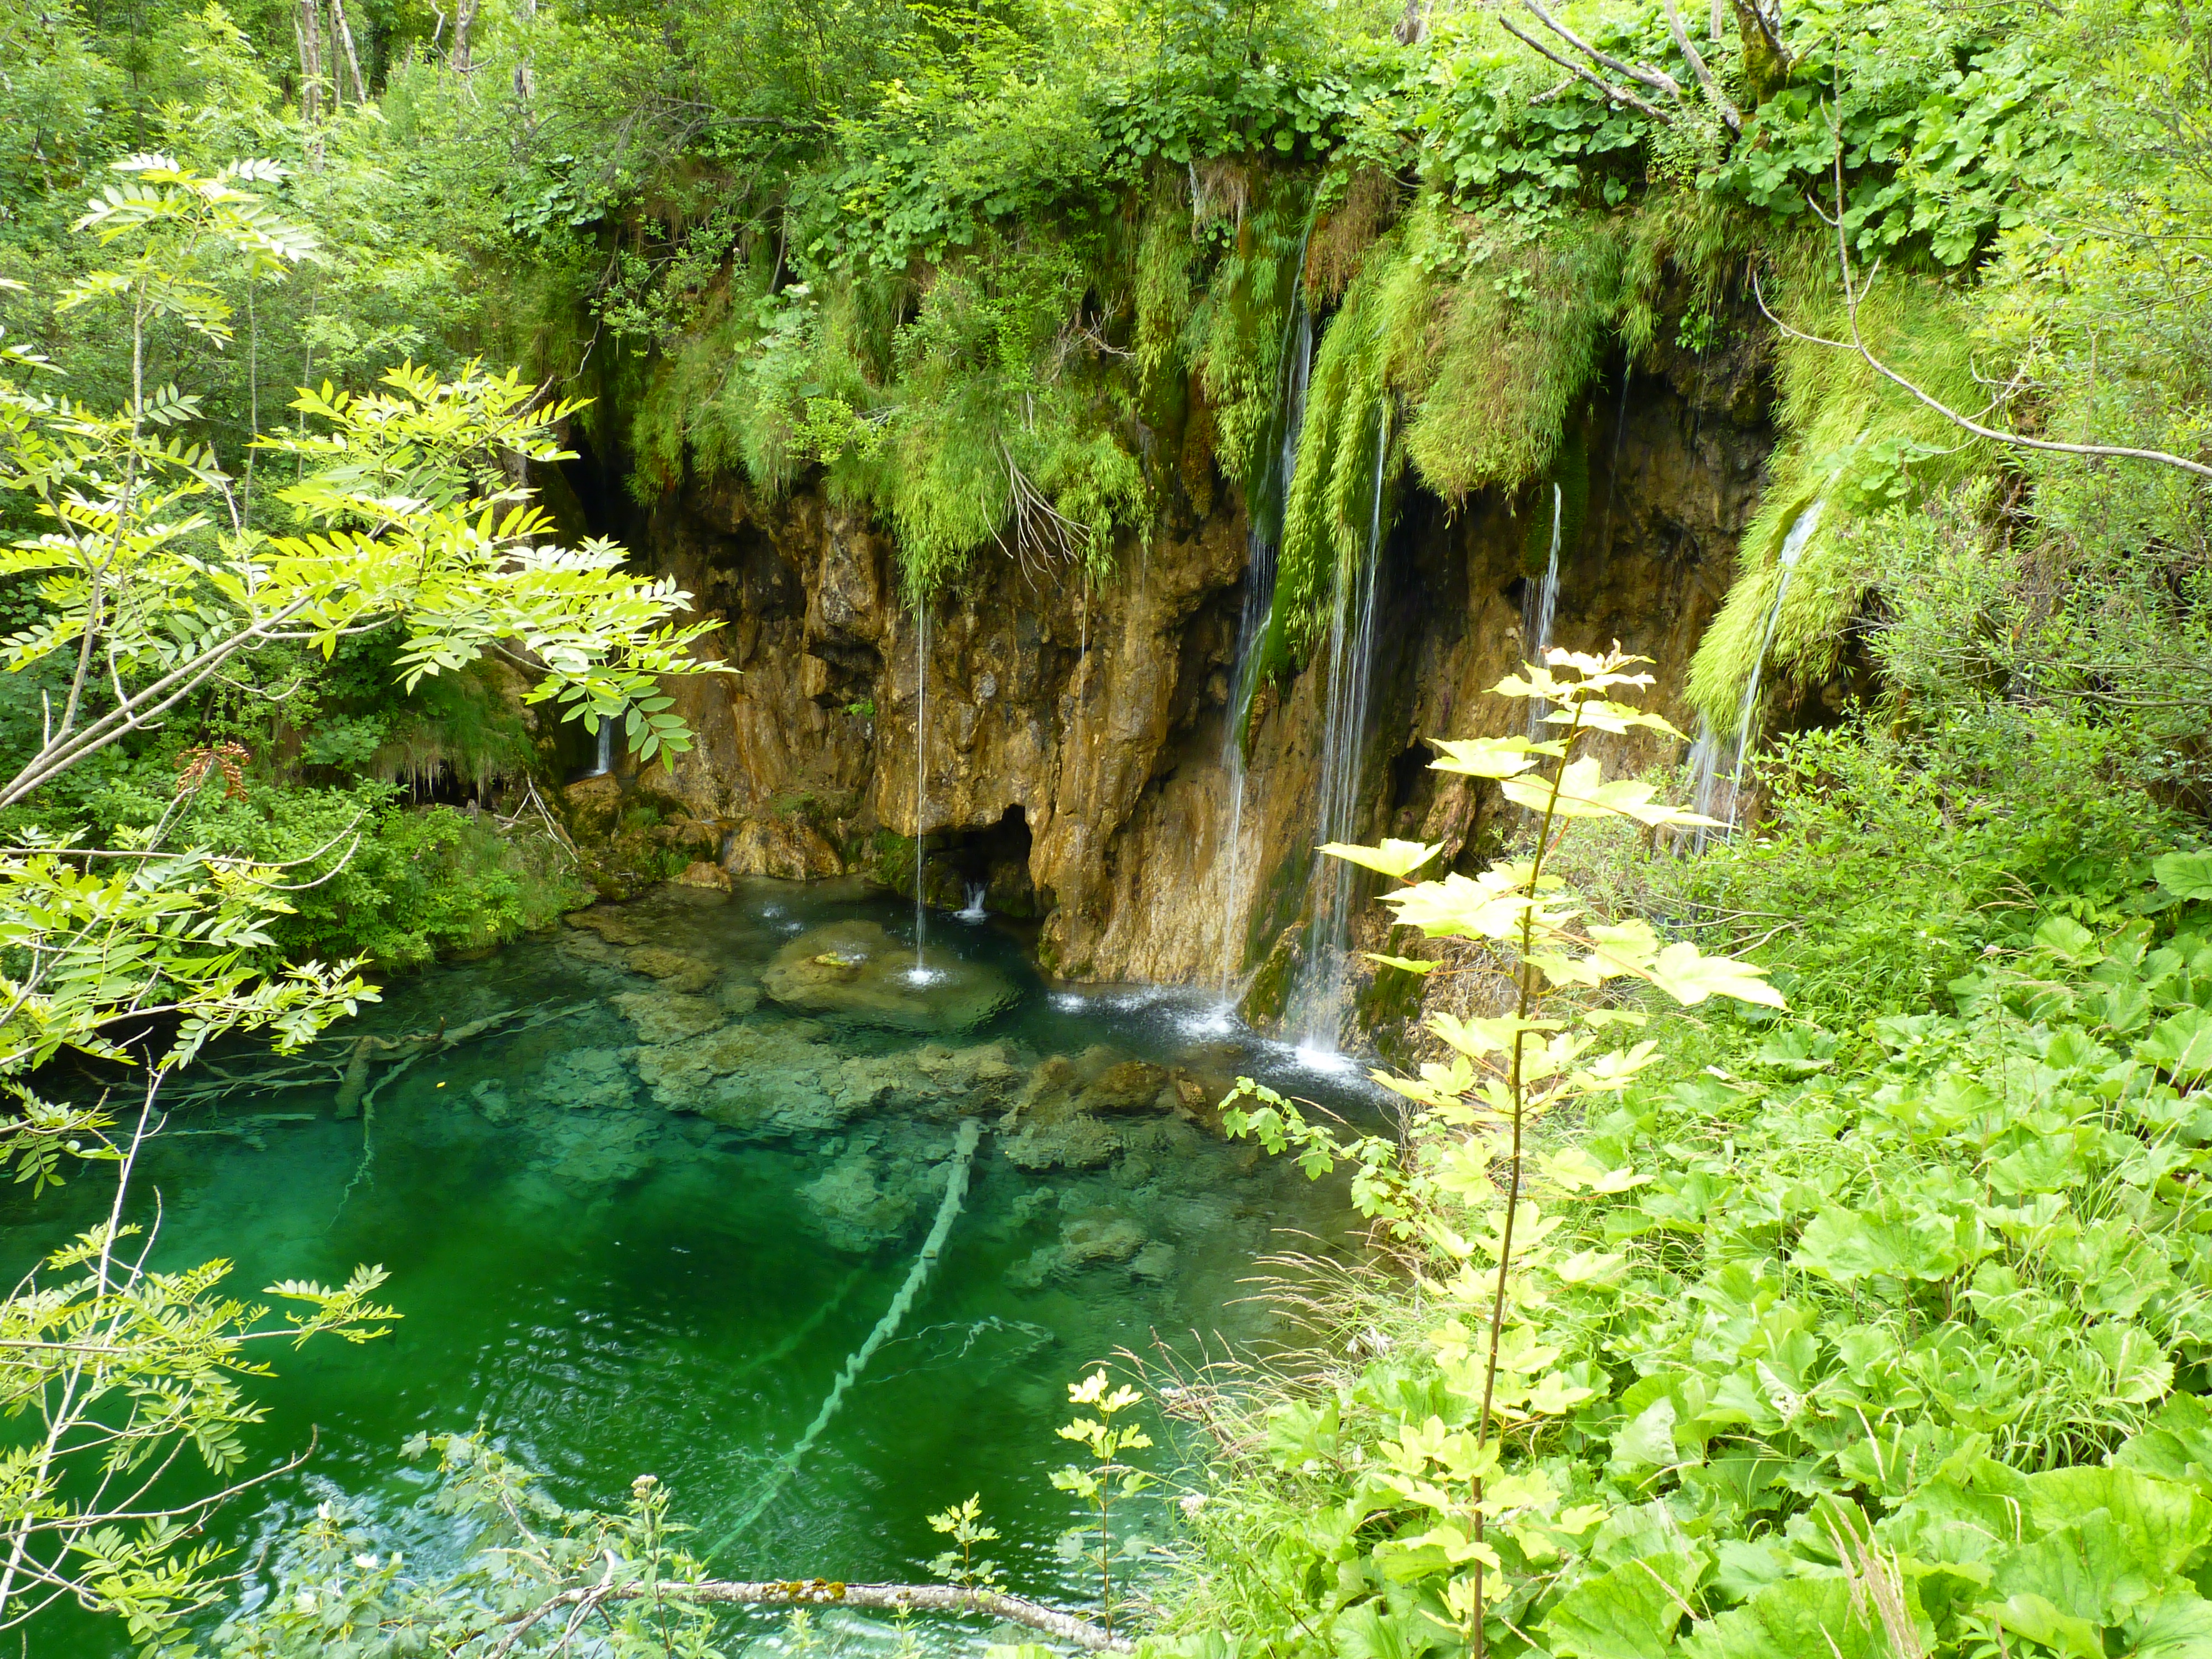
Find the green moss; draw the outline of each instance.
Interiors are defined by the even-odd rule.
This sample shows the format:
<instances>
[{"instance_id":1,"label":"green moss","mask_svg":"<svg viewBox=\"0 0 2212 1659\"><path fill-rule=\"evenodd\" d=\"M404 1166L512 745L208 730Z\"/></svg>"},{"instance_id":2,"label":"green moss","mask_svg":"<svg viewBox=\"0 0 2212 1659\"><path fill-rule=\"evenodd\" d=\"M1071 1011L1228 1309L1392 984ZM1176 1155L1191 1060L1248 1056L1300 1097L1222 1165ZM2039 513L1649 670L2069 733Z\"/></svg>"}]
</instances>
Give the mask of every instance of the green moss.
<instances>
[{"instance_id":1,"label":"green moss","mask_svg":"<svg viewBox=\"0 0 2212 1659\"><path fill-rule=\"evenodd\" d=\"M1587 446L1581 430L1571 428L1557 449L1548 474L1523 500L1521 509L1526 522L1523 533L1522 560L1524 573L1540 578L1549 565L1556 505L1559 547L1564 558L1578 545L1587 515L1589 486Z\"/></svg>"},{"instance_id":2,"label":"green moss","mask_svg":"<svg viewBox=\"0 0 2212 1659\"><path fill-rule=\"evenodd\" d=\"M1857 531L1875 518L1960 476L1974 464L1953 427L1848 351L1784 337L1777 345L1778 446L1770 463L1769 481L1741 544L1737 579L1693 659L1687 696L1716 732L1732 736L1740 726L1745 692L1765 653L1771 686L1809 687L1835 671L1844 627L1877 574L1860 550ZM1953 290L1930 279L1887 273L1859 310L1859 326L1870 349L1895 369L1955 408L1975 402L1970 322ZM1766 292L1777 312L1805 333L1848 338L1850 325L1835 279L1832 243L1808 237L1790 249ZM1794 527L1806 527L1785 583L1784 556Z\"/></svg>"},{"instance_id":3,"label":"green moss","mask_svg":"<svg viewBox=\"0 0 2212 1659\"><path fill-rule=\"evenodd\" d=\"M1623 266L1621 239L1613 222L1586 216L1571 219L1534 240L1518 240L1487 233L1462 242L1456 279L1440 287L1420 323L1418 359L1407 367L1417 398L1405 438L1407 453L1425 483L1449 501L1485 488L1516 489L1550 471L1571 412L1594 376L1620 306ZM1440 226L1431 240L1432 247L1454 233Z\"/></svg>"}]
</instances>

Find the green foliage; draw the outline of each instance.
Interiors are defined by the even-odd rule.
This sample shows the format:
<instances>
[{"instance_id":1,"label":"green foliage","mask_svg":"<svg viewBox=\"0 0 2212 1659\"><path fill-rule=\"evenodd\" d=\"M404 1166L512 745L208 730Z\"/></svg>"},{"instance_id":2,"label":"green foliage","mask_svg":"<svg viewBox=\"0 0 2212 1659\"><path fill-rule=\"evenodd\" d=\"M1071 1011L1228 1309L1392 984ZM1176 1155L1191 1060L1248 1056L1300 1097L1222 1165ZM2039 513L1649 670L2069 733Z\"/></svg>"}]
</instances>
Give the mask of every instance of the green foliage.
<instances>
[{"instance_id":1,"label":"green foliage","mask_svg":"<svg viewBox=\"0 0 2212 1659\"><path fill-rule=\"evenodd\" d=\"M570 1510L555 1501L526 1470L473 1435L417 1436L404 1450L412 1459L434 1453L438 1473L428 1509L450 1531L452 1550L428 1571L330 1503L289 1540L271 1575L276 1582L252 1609L237 1612L215 1635L212 1650L225 1659L318 1659L338 1651L398 1652L417 1647L455 1654L549 1655L572 1649L580 1603L597 1622L594 1646L611 1655L706 1659L725 1650L715 1641L712 1610L682 1595L682 1587L704 1579L703 1566L677 1543L684 1529L668 1521L666 1492L651 1474L639 1476L619 1511Z\"/></svg>"},{"instance_id":2,"label":"green foliage","mask_svg":"<svg viewBox=\"0 0 2212 1659\"><path fill-rule=\"evenodd\" d=\"M1867 527L1960 476L1967 465L1956 428L1851 355L1801 339L1778 343L1777 425L1782 436L1759 507L1741 541L1741 574L1693 659L1688 696L1717 733L1738 732L1745 690L1765 656L1768 684L1814 685L1835 670L1844 624L1883 574L1879 540ZM1977 404L1973 339L1966 311L1948 290L1927 279L1886 275L1857 310L1856 325L1869 345L1888 366L1956 409ZM1809 238L1795 247L1783 274L1765 287L1770 303L1796 329L1831 338L1849 336L1852 325L1836 286L1834 244Z\"/></svg>"},{"instance_id":3,"label":"green foliage","mask_svg":"<svg viewBox=\"0 0 2212 1659\"><path fill-rule=\"evenodd\" d=\"M1635 881L1584 866L1613 913L1644 907L1761 960L1791 1001L1668 1018L1656 998L1595 994L1613 963L1588 959L1589 991L1569 1001L1577 961L1554 953L1542 1018L1432 1018L1443 1058L1392 1085L1420 1104L1408 1138L1343 1145L1285 1102L1249 1086L1229 1125L1321 1169L1350 1157L1360 1200L1412 1252L1413 1285L1348 1287L1328 1316L1343 1335L1311 1382L1232 1403L1194 1522L1205 1565L1169 1620L1180 1653L1214 1621L1293 1650L1711 1654L2099 1654L2191 1638L2212 1552L2204 1404L2212 1281L2197 1244L2198 1167L2212 1145L2212 920L2199 848L2171 847L2172 820L2107 778L2124 741L1952 687L1942 726L1904 740L1855 728L1785 744L1768 836L1740 836L1695 860L1634 863ZM1616 1067L1590 1064L1582 1121L1507 1152L1445 1127L1504 1114L1516 1091L1470 1066L1566 1042L1579 1018L1638 1037ZM1571 902L1527 860L1504 882L1454 876L1394 892L1403 920L1507 934L1521 913L1550 921ZM1536 746L1522 739L1445 746L1443 763L1527 787ZM1559 799L1655 811L1649 787L1591 774ZM1434 849L1396 842L1334 851L1393 876L1419 869ZM1564 923L1611 951L1620 924ZM1547 1060L1526 1071L1541 1091L1565 1068Z\"/></svg>"},{"instance_id":4,"label":"green foliage","mask_svg":"<svg viewBox=\"0 0 2212 1659\"><path fill-rule=\"evenodd\" d=\"M1090 1453L1091 1463L1069 1465L1052 1474L1053 1485L1095 1506L1097 1515L1097 1557L1101 1584L1101 1623L1110 1637L1114 1619L1110 1511L1114 1498L1133 1498L1152 1484L1151 1476L1121 1461L1125 1452L1152 1448L1153 1442L1141 1428L1114 1420L1141 1403L1142 1395L1125 1384L1109 1390L1107 1372L1100 1369L1067 1389L1071 1403L1091 1407L1097 1416L1078 1417L1057 1431L1061 1437L1081 1444Z\"/></svg>"},{"instance_id":5,"label":"green foliage","mask_svg":"<svg viewBox=\"0 0 2212 1659\"><path fill-rule=\"evenodd\" d=\"M0 1621L17 1625L64 1588L90 1609L118 1614L148 1650L173 1650L193 1616L219 1599L218 1548L196 1537L212 1510L267 1476L244 1474L240 1430L264 1415L244 1394L239 1379L268 1371L252 1354L257 1345L331 1334L357 1344L385 1334L398 1311L372 1300L386 1275L380 1267L358 1267L342 1288L287 1279L263 1292L296 1307L272 1325L268 1305L243 1303L221 1291L231 1264L219 1260L185 1272L149 1272L139 1228L109 1221L50 1255L0 1304L0 1383L27 1425L0 1466L7 1556L0 1569ZM65 1133L68 1153L116 1167L118 1215L131 1167L150 1127L158 1073L132 1131L117 1136L106 1114L33 1108L3 1127L10 1162L27 1144ZM179 1502L161 1478L186 1458L216 1479L216 1490Z\"/></svg>"},{"instance_id":6,"label":"green foliage","mask_svg":"<svg viewBox=\"0 0 2212 1659\"><path fill-rule=\"evenodd\" d=\"M988 1589L994 1585L1000 1575L997 1564L988 1559L977 1560L974 1555L974 1546L995 1540L1000 1536L996 1529L982 1523L980 1494L974 1494L962 1504L927 1517L933 1530L949 1535L957 1549L944 1552L932 1560L929 1569L934 1577L963 1587Z\"/></svg>"}]
</instances>

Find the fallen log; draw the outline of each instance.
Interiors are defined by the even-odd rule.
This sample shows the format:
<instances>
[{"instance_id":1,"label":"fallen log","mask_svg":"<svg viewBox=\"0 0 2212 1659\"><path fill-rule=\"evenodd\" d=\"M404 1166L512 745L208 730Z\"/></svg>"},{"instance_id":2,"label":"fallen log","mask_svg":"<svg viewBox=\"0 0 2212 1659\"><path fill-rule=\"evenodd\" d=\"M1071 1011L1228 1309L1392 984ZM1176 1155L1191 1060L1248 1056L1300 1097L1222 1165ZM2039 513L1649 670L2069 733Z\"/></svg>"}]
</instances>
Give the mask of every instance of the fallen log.
<instances>
[{"instance_id":1,"label":"fallen log","mask_svg":"<svg viewBox=\"0 0 2212 1659\"><path fill-rule=\"evenodd\" d=\"M607 1601L659 1598L673 1601L760 1607L851 1607L886 1612L923 1611L985 1616L1029 1628L1094 1653L1133 1654L1134 1644L1080 1616L1003 1592L951 1586L896 1583L852 1583L818 1579L756 1582L721 1581L636 1583L577 1589L560 1593L530 1610L501 1648L510 1646L532 1625L557 1608L586 1607Z\"/></svg>"}]
</instances>

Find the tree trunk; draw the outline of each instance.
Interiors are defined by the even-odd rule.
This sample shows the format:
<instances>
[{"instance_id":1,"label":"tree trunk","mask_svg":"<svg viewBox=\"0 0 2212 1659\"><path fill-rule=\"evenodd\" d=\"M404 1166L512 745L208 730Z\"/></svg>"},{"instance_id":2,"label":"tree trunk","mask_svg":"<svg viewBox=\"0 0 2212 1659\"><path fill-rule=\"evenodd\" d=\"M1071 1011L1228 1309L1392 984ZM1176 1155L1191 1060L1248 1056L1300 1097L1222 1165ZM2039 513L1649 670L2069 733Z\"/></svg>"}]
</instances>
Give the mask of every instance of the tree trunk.
<instances>
[{"instance_id":1,"label":"tree trunk","mask_svg":"<svg viewBox=\"0 0 2212 1659\"><path fill-rule=\"evenodd\" d=\"M321 54L322 24L318 0L301 0L295 24L301 64L301 106L303 121L312 127L319 119L321 112L322 74Z\"/></svg>"},{"instance_id":2,"label":"tree trunk","mask_svg":"<svg viewBox=\"0 0 2212 1659\"><path fill-rule=\"evenodd\" d=\"M367 103L366 87L345 8L343 0L331 0L331 16L337 39L343 49L346 65L349 71L356 104Z\"/></svg>"},{"instance_id":3,"label":"tree trunk","mask_svg":"<svg viewBox=\"0 0 2212 1659\"><path fill-rule=\"evenodd\" d=\"M473 23L478 9L478 0L458 0L454 26L453 46L447 60L456 72L465 75L471 71L471 36Z\"/></svg>"}]
</instances>

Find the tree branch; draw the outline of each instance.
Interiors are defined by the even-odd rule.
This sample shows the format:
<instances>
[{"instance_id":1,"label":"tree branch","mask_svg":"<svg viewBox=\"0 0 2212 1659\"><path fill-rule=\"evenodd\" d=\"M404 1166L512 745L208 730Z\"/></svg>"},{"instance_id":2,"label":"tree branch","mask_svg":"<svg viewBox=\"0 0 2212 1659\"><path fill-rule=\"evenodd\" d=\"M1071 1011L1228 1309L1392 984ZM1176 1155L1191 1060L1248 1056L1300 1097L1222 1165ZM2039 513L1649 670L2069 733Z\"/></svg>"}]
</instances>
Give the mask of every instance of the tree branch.
<instances>
[{"instance_id":1,"label":"tree branch","mask_svg":"<svg viewBox=\"0 0 2212 1659\"><path fill-rule=\"evenodd\" d=\"M1662 125L1672 125L1669 115L1640 97L1603 79L1587 68L1564 57L1516 27L1511 21L1500 14L1498 20L1501 27L1544 58L1597 88L1610 101L1629 105L1645 112Z\"/></svg>"},{"instance_id":2,"label":"tree branch","mask_svg":"<svg viewBox=\"0 0 2212 1659\"><path fill-rule=\"evenodd\" d=\"M1522 0L1526 9L1554 33L1596 64L1683 102L1685 91L1671 76L1648 65L1632 65L1607 53L1584 40L1552 15L1538 0Z\"/></svg>"},{"instance_id":3,"label":"tree branch","mask_svg":"<svg viewBox=\"0 0 2212 1659\"><path fill-rule=\"evenodd\" d=\"M1680 51L1684 54L1700 85L1731 131L1741 136L1742 127L1741 114L1718 84L1706 63L1692 44L1674 0L1664 0L1664 9L1668 26Z\"/></svg>"},{"instance_id":4,"label":"tree branch","mask_svg":"<svg viewBox=\"0 0 2212 1659\"><path fill-rule=\"evenodd\" d=\"M1849 236L1844 224L1840 143L1836 164L1837 210L1832 219L1808 198L1815 213L1835 226L1839 272L1850 326L1850 340L1840 341L1804 331L1782 320L1766 303L1757 272L1753 271L1753 294L1761 312L1786 337L1856 354L1882 377L1960 428L1991 441L2029 450L2101 459L2135 459L2174 468L2212 480L2212 466L2168 452L2134 447L2042 440L1990 427L1955 410L1879 359L1864 341L1858 318L1859 307L1879 272L1879 262L1871 269L1864 286L1856 283L1849 255Z\"/></svg>"},{"instance_id":5,"label":"tree branch","mask_svg":"<svg viewBox=\"0 0 2212 1659\"><path fill-rule=\"evenodd\" d=\"M598 1585L564 1591L532 1608L525 1617L532 1625L555 1608L650 1598L741 1606L783 1607L846 1606L893 1613L912 1610L987 1616L1036 1630L1093 1653L1133 1653L1133 1643L1110 1634L1088 1620L1032 1601L994 1590L934 1584L851 1583L818 1579L758 1582L720 1581Z\"/></svg>"}]
</instances>

